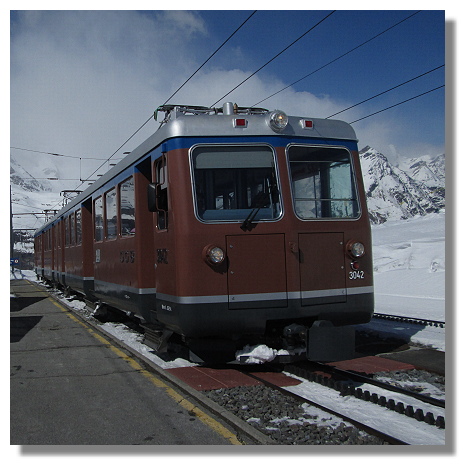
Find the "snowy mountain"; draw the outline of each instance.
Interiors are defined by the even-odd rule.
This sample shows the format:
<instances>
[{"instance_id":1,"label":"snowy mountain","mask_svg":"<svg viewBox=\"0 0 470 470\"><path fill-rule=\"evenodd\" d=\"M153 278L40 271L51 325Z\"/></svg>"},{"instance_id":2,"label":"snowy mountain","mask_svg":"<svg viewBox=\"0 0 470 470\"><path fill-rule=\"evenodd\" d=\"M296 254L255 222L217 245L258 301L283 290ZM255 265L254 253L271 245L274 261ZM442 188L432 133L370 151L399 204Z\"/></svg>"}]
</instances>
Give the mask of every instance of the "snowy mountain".
<instances>
[{"instance_id":1,"label":"snowy mountain","mask_svg":"<svg viewBox=\"0 0 470 470\"><path fill-rule=\"evenodd\" d=\"M392 166L384 155L378 151L368 146L360 151L360 156L370 219L375 224L380 224L390 220L408 219L417 215L424 215L438 212L445 208L445 156L441 155L435 158L426 157L405 161L398 167Z\"/></svg>"},{"instance_id":2,"label":"snowy mountain","mask_svg":"<svg viewBox=\"0 0 470 470\"><path fill-rule=\"evenodd\" d=\"M61 209L61 199L59 185L62 185L58 169L49 161L36 160L28 165L28 170L11 156L10 163L11 205L13 216L13 227L14 257L20 257L23 268L32 268L33 260L32 261L33 243L32 237L34 229L43 225L46 219L46 212L51 216L54 210ZM32 175L42 175L37 179ZM57 181L46 179L48 178L58 179Z\"/></svg>"},{"instance_id":3,"label":"snowy mountain","mask_svg":"<svg viewBox=\"0 0 470 470\"><path fill-rule=\"evenodd\" d=\"M445 187L445 156L442 154L434 158L428 155L418 158L401 161L398 167L410 175L414 179L424 182L429 188L441 187Z\"/></svg>"},{"instance_id":4,"label":"snowy mountain","mask_svg":"<svg viewBox=\"0 0 470 470\"><path fill-rule=\"evenodd\" d=\"M51 186L48 182L42 183L34 177L21 165L11 156L10 163L10 184L21 188L26 191L33 192L46 191L51 192ZM52 171L47 168L43 170L44 174L50 173L51 175ZM44 176L45 178L52 177L57 177L57 173L55 176Z\"/></svg>"}]
</instances>

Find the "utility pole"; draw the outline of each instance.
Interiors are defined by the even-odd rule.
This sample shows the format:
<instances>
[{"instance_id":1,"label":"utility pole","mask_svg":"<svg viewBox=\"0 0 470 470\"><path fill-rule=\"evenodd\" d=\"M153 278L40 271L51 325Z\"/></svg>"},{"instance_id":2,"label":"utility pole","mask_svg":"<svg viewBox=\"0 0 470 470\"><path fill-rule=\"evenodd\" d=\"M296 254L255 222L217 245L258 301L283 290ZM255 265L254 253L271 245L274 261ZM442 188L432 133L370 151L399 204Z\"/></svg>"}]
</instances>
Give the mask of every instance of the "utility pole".
<instances>
[{"instance_id":1,"label":"utility pole","mask_svg":"<svg viewBox=\"0 0 470 470\"><path fill-rule=\"evenodd\" d=\"M14 248L13 229L13 223L12 202L12 193L11 184L10 187L10 259L14 258ZM12 263L11 267L11 271L13 274L14 270L14 266Z\"/></svg>"}]
</instances>

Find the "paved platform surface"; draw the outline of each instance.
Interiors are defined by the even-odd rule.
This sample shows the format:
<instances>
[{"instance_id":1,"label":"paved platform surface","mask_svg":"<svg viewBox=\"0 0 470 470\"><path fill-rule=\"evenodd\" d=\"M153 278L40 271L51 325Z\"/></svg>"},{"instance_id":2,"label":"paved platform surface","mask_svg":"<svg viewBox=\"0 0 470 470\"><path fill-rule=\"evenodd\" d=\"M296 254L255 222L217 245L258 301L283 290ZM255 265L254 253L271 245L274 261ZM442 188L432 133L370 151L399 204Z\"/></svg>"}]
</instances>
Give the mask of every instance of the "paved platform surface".
<instances>
[{"instance_id":1,"label":"paved platform surface","mask_svg":"<svg viewBox=\"0 0 470 470\"><path fill-rule=\"evenodd\" d=\"M11 414L10 441L12 445L214 445L239 444L234 434L190 402L190 398L181 396L135 361L88 327L63 306L49 296L46 291L34 283L24 280L11 281L10 290L17 296L11 300L10 405Z\"/></svg>"}]
</instances>

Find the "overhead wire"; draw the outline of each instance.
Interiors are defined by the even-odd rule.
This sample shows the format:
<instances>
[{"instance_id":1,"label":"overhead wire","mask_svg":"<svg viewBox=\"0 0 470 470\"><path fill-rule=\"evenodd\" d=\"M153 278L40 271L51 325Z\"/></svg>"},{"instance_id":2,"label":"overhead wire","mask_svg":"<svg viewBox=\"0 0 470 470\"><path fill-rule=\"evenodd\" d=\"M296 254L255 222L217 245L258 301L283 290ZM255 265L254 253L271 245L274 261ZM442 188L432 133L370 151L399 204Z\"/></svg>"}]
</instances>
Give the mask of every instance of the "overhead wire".
<instances>
[{"instance_id":1,"label":"overhead wire","mask_svg":"<svg viewBox=\"0 0 470 470\"><path fill-rule=\"evenodd\" d=\"M243 84L250 79L265 67L273 61L291 47L301 39L309 33L323 22L337 10L334 10L331 12L309 29L272 58L254 72L252 74L242 81L223 96L213 103L210 107L213 107L219 102Z\"/></svg>"},{"instance_id":2,"label":"overhead wire","mask_svg":"<svg viewBox=\"0 0 470 470\"><path fill-rule=\"evenodd\" d=\"M163 105L167 104L169 100L175 96L204 66L238 31L248 22L257 11L257 9L251 13L239 27L220 45L202 64L176 91L163 103Z\"/></svg>"},{"instance_id":3,"label":"overhead wire","mask_svg":"<svg viewBox=\"0 0 470 470\"><path fill-rule=\"evenodd\" d=\"M406 100L400 102L368 115L353 121L349 122L349 124L354 124L352 123L358 122L374 115L378 114L382 112L398 106L407 102L411 101L415 99L442 88L446 85L442 85L437 87L420 94Z\"/></svg>"},{"instance_id":4,"label":"overhead wire","mask_svg":"<svg viewBox=\"0 0 470 470\"><path fill-rule=\"evenodd\" d=\"M176 93L182 89L196 74L233 36L250 20L257 10L256 10L251 13L233 33L219 46L187 80L166 100L164 104L168 103L169 100L176 95ZM154 113L122 144L109 158L108 158L92 173L75 188L75 192L83 183L83 182L87 181L101 169L114 155L120 150L154 117Z\"/></svg>"},{"instance_id":5,"label":"overhead wire","mask_svg":"<svg viewBox=\"0 0 470 470\"><path fill-rule=\"evenodd\" d=\"M68 155L58 154L60 153L49 152L36 150L10 146L10 150L11 149L26 151L36 153L46 154L54 156L70 158L86 160L106 160L105 158L87 157L81 157Z\"/></svg>"},{"instance_id":6,"label":"overhead wire","mask_svg":"<svg viewBox=\"0 0 470 470\"><path fill-rule=\"evenodd\" d=\"M384 91L362 101L346 108L331 115L325 118L328 119L344 112L362 104L387 93L398 88L415 80L424 76L445 66L445 64L443 64L419 75L413 78L399 84Z\"/></svg>"},{"instance_id":7,"label":"overhead wire","mask_svg":"<svg viewBox=\"0 0 470 470\"><path fill-rule=\"evenodd\" d=\"M274 93L252 105L254 107L294 85L314 74L332 64L337 61L370 42L404 22L411 18L420 12L422 10L418 10L410 15L389 27L372 37L332 60L313 71L297 80L286 86Z\"/></svg>"},{"instance_id":8,"label":"overhead wire","mask_svg":"<svg viewBox=\"0 0 470 470\"><path fill-rule=\"evenodd\" d=\"M255 10L223 43L216 50L183 84L165 101L165 105L179 90L181 90L183 86L187 84L190 79L193 78L196 73L217 53L233 36L256 12ZM86 179L90 179L100 169L126 144L151 120L155 116L153 114L122 144L103 164L102 164ZM82 185L80 184L76 189Z\"/></svg>"}]
</instances>

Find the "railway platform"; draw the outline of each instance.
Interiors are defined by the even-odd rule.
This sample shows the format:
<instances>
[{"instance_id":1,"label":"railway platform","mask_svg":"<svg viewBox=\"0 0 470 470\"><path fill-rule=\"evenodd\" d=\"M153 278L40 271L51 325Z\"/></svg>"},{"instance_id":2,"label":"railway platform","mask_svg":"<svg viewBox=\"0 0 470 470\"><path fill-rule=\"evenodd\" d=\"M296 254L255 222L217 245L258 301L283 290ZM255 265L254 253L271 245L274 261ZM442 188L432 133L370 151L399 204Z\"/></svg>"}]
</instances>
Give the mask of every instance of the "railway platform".
<instances>
[{"instance_id":1,"label":"railway platform","mask_svg":"<svg viewBox=\"0 0 470 470\"><path fill-rule=\"evenodd\" d=\"M10 329L11 333L10 348L10 445L221 445L240 444L236 434L191 402L191 398L173 389L155 374L144 368L126 353L84 323L69 310L50 296L41 286L26 280L12 280L10 284L11 298Z\"/></svg>"}]
</instances>

